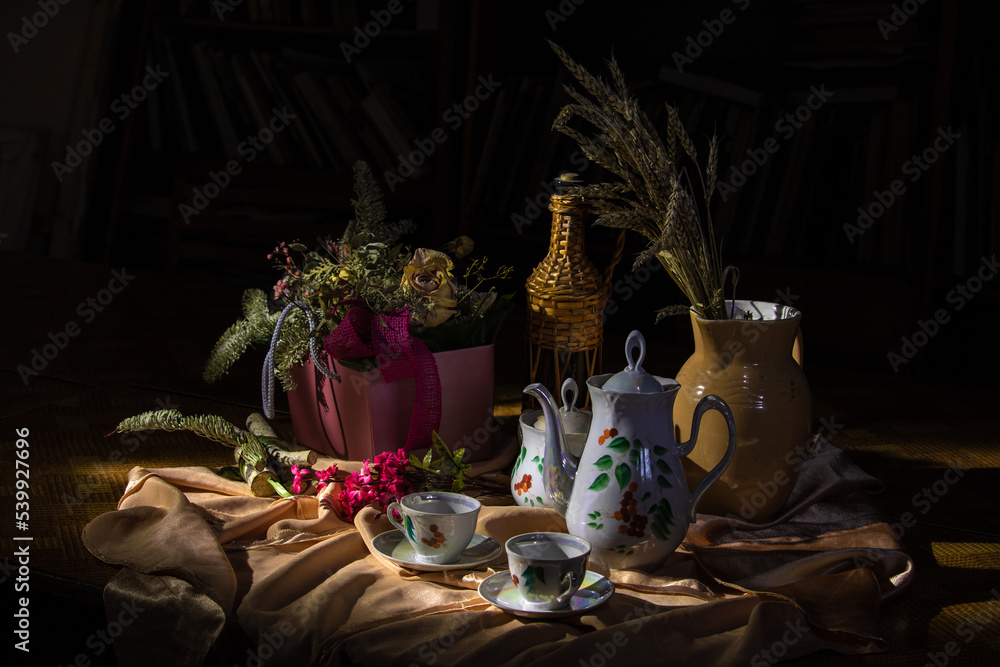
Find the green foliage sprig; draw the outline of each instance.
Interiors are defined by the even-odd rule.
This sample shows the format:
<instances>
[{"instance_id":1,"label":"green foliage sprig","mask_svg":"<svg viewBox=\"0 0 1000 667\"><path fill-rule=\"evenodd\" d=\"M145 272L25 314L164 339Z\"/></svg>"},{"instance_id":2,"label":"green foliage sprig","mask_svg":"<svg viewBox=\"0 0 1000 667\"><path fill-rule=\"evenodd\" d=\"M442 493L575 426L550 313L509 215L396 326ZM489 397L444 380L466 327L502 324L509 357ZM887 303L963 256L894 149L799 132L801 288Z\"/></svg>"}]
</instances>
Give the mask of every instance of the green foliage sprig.
<instances>
[{"instance_id":1,"label":"green foliage sprig","mask_svg":"<svg viewBox=\"0 0 1000 667\"><path fill-rule=\"evenodd\" d=\"M414 455L409 455L409 464L418 470L422 470L433 475L450 478L450 491L458 492L465 488L465 479L471 470L471 464L462 462L465 452L465 448L459 448L452 452L436 432L432 430L432 446L421 459ZM433 477L428 476L428 483L433 485Z\"/></svg>"},{"instance_id":2,"label":"green foliage sprig","mask_svg":"<svg viewBox=\"0 0 1000 667\"><path fill-rule=\"evenodd\" d=\"M270 311L266 293L257 289L249 289L244 292L242 304L243 318L229 327L216 344L210 355L203 373L204 379L208 382L213 382L219 379L246 350L252 343L269 339L277 322L279 313Z\"/></svg>"},{"instance_id":3,"label":"green foliage sprig","mask_svg":"<svg viewBox=\"0 0 1000 667\"><path fill-rule=\"evenodd\" d=\"M322 340L340 323L350 309L361 303L375 314L407 309L413 324L413 333L426 341L433 351L491 343L511 309L508 300L498 299L494 290L479 291L484 282L507 277L513 268L503 266L487 276L485 259L473 261L464 274L469 284L455 286L455 312L443 326L426 327L427 315L440 306L435 298L402 286L403 272L415 254L397 241L414 227L410 221L390 222L381 191L367 163L359 162L354 165L355 188L354 215L340 239L322 238L314 249L299 242L281 243L268 257L283 274L275 286L272 300L261 290L248 290L244 295L243 318L225 332L212 351L203 374L207 382L218 380L252 343L269 343L284 305L301 301L314 318L315 326L310 326L309 318L301 308L292 308L285 318L275 353L275 376L286 391L295 388L290 372L307 358L310 339ZM456 258L469 252L474 242L467 237L459 237L449 248ZM341 360L352 367L374 368L374 360Z\"/></svg>"}]
</instances>

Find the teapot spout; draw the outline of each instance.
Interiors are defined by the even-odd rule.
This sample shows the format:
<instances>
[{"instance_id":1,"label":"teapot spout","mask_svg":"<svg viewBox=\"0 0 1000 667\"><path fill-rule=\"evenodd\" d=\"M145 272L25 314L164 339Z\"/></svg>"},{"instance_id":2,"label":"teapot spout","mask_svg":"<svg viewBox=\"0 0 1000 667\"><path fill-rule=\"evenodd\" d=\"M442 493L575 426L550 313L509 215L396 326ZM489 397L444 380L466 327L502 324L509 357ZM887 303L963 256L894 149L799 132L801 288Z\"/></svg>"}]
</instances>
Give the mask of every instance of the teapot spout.
<instances>
[{"instance_id":1,"label":"teapot spout","mask_svg":"<svg viewBox=\"0 0 1000 667\"><path fill-rule=\"evenodd\" d=\"M544 488L547 497L559 514L565 516L579 460L570 452L554 398L544 385L535 382L524 389L525 393L537 399L544 414L545 424Z\"/></svg>"}]
</instances>

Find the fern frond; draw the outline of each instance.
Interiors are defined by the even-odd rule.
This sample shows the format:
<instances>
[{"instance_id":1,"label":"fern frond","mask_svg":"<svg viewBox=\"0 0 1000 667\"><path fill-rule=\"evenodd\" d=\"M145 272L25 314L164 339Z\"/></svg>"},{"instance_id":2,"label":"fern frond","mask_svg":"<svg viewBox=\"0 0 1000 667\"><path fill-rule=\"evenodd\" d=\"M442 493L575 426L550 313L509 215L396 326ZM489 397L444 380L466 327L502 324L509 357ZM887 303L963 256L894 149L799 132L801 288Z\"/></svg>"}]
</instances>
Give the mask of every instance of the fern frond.
<instances>
[{"instance_id":1,"label":"fern frond","mask_svg":"<svg viewBox=\"0 0 1000 667\"><path fill-rule=\"evenodd\" d=\"M242 448L244 456L265 458L264 448L253 434L234 425L221 417L214 415L198 415L186 416L174 409L149 411L123 420L115 430L119 432L153 430L174 431L185 430L227 446Z\"/></svg>"},{"instance_id":2,"label":"fern frond","mask_svg":"<svg viewBox=\"0 0 1000 667\"><path fill-rule=\"evenodd\" d=\"M244 293L242 306L244 317L229 327L218 340L210 354L203 372L203 378L210 383L216 381L224 375L254 341L270 339L280 313L270 312L267 302L267 296L262 290L248 289Z\"/></svg>"}]
</instances>

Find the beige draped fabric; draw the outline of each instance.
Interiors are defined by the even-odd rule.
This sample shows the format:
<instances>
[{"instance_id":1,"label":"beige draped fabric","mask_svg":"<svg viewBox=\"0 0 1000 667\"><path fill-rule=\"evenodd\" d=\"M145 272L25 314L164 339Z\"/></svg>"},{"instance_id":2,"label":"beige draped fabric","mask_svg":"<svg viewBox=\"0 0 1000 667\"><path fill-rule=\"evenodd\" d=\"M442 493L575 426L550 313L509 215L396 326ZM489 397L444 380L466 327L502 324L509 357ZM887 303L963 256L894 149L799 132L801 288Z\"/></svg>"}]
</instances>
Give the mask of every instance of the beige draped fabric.
<instances>
[{"instance_id":1,"label":"beige draped fabric","mask_svg":"<svg viewBox=\"0 0 1000 667\"><path fill-rule=\"evenodd\" d=\"M222 479L206 468L134 469L118 510L95 518L84 531L84 542L96 557L124 567L105 589L109 617L129 603L138 612L114 646L121 665L194 665L219 659L220 638L247 638L237 653L240 665L547 665L662 660L677 664L770 664L826 648L849 655L885 650L879 622L879 604L904 590L912 576L912 564L872 506L869 495L881 485L853 465L842 451L823 443L807 463L780 516L766 524L701 514L681 548L654 572L608 570L595 557L590 568L609 575L617 591L607 603L578 617L533 620L515 617L481 600L476 590L480 581L507 566L503 554L483 569L426 573L403 569L371 552L371 539L393 526L370 507L360 513L353 527L310 496L276 501L249 497L244 485ZM551 510L510 506L484 506L476 531L502 542L515 534L538 530L565 530L564 520Z\"/></svg>"}]
</instances>

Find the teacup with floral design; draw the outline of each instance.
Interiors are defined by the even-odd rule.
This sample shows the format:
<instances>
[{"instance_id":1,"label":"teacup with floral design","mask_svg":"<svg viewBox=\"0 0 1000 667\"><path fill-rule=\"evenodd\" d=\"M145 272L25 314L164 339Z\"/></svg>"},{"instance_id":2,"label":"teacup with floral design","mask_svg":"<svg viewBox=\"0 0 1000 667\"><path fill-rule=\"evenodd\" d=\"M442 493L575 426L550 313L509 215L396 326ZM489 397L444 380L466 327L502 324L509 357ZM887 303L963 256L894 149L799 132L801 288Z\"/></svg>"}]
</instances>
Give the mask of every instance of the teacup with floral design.
<instances>
[{"instance_id":1,"label":"teacup with floral design","mask_svg":"<svg viewBox=\"0 0 1000 667\"><path fill-rule=\"evenodd\" d=\"M592 545L584 539L563 533L547 532L526 533L510 538L506 544L511 577L526 606L538 610L551 610L568 606L583 582Z\"/></svg>"},{"instance_id":2,"label":"teacup with floral design","mask_svg":"<svg viewBox=\"0 0 1000 667\"><path fill-rule=\"evenodd\" d=\"M434 491L409 494L397 502L390 503L386 509L387 517L403 534L414 549L414 558L421 562L429 564L446 564L456 562L473 539L481 506L478 500L458 493Z\"/></svg>"}]
</instances>

